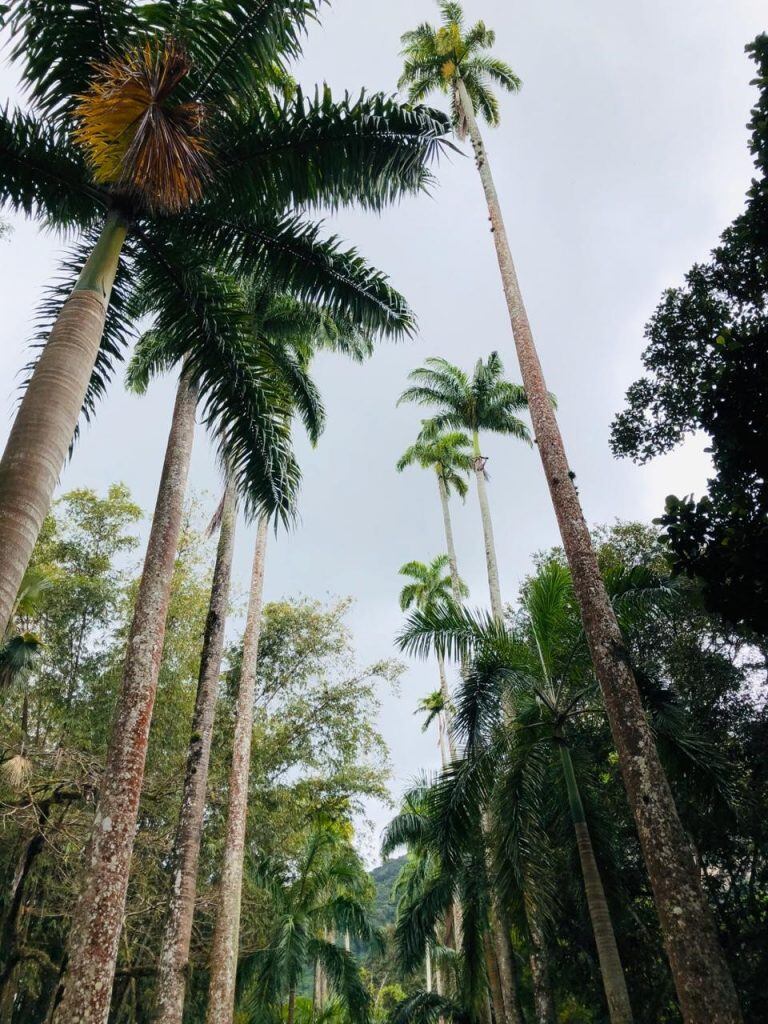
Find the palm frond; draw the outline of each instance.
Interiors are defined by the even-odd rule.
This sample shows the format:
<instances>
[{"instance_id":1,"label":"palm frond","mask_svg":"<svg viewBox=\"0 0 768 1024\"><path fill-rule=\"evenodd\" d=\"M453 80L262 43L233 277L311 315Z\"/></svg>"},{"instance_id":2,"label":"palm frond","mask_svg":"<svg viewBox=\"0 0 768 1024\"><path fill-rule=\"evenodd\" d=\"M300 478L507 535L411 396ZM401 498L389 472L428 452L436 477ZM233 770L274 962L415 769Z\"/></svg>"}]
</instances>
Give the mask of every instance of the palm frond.
<instances>
[{"instance_id":1,"label":"palm frond","mask_svg":"<svg viewBox=\"0 0 768 1024\"><path fill-rule=\"evenodd\" d=\"M49 122L38 120L19 110L11 111L7 107L0 112L0 194L4 206L44 221L48 225L64 229L90 229L101 219L107 198L90 182L85 164L80 154L70 142L66 131Z\"/></svg>"},{"instance_id":2,"label":"palm frond","mask_svg":"<svg viewBox=\"0 0 768 1024\"><path fill-rule=\"evenodd\" d=\"M406 106L382 95L351 97L347 94L336 102L327 86L308 100L300 88L294 97L283 103L264 102L243 113L242 121L229 124L228 131L238 142L221 157L222 169L218 184L223 203L228 207L234 197L241 203L244 197L253 205L262 205L267 197L275 205L331 208L352 203L378 210L404 195L425 189L433 180L428 168L446 144L441 140L450 127L444 115L426 108Z\"/></svg>"},{"instance_id":3,"label":"palm frond","mask_svg":"<svg viewBox=\"0 0 768 1024\"><path fill-rule=\"evenodd\" d=\"M195 236L197 253L210 265L219 266L238 275L262 277L276 292L285 291L300 300L323 306L333 315L349 316L360 330L369 335L410 336L415 328L414 317L403 297L390 285L385 275L374 269L353 249L342 249L338 238L321 239L319 226L294 215L276 218L259 212L237 218L220 218L212 211L209 217L202 204L177 220L180 237Z\"/></svg>"}]
</instances>

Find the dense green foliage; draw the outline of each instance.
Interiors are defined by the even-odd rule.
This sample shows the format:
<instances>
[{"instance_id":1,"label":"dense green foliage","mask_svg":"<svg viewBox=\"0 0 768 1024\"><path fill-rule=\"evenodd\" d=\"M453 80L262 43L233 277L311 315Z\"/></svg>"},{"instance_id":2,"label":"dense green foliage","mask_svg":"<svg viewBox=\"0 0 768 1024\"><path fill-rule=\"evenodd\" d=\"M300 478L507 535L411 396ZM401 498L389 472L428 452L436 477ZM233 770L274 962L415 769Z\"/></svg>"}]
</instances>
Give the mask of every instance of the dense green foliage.
<instances>
[{"instance_id":1,"label":"dense green foliage","mask_svg":"<svg viewBox=\"0 0 768 1024\"><path fill-rule=\"evenodd\" d=\"M660 522L673 555L675 570L700 579L708 607L765 635L768 631L768 586L764 569L768 561L768 430L765 410L768 403L768 155L768 36L760 35L747 49L757 66L759 97L751 115L751 149L758 172L747 194L745 210L723 234L708 263L693 266L683 287L667 290L645 332L649 343L642 357L647 375L633 384L627 394L627 409L615 419L612 436L613 451L642 462L668 451L697 430L706 433L715 473L703 498L669 496Z\"/></svg>"},{"instance_id":2,"label":"dense green foliage","mask_svg":"<svg viewBox=\"0 0 768 1024\"><path fill-rule=\"evenodd\" d=\"M0 926L3 936L0 970L0 1018L33 1023L44 1017L59 970L104 753L135 586L136 527L141 514L123 485L114 485L104 498L89 491L73 491L59 500L37 548L34 564L57 582L42 595L33 623L43 642L40 657L28 673L12 683L0 712L3 739L0 781ZM386 795L387 755L374 723L380 685L389 686L400 671L396 663L384 661L366 668L356 663L345 623L346 600L325 606L305 599L265 606L249 805L249 847L253 860L247 876L242 935L243 951L259 947L272 921L260 892L256 866L265 858L296 857L318 822L348 824L365 797ZM192 507L177 556L168 629L150 745L115 999L130 1001L131 1013L143 1014L151 999L152 967L163 919L168 859L178 805L208 595L211 546L195 528L200 512ZM193 960L193 989L203 980L216 896L226 804L226 769L232 731L231 709L239 659L235 646L221 687L203 842ZM20 864L25 872L14 904L12 879Z\"/></svg>"},{"instance_id":3,"label":"dense green foliage","mask_svg":"<svg viewBox=\"0 0 768 1024\"><path fill-rule=\"evenodd\" d=\"M428 834L442 866L440 876L461 888L459 864L474 851L467 838L477 834L482 808L488 804L495 821L491 843L497 883L508 905L523 963L529 951L526 919L534 906L546 920L556 1005L581 1009L582 1016L562 1019L602 1020L600 982L558 749L564 742L571 752L588 823L609 902L636 1019L649 1024L679 1020L633 828L569 585L562 552L555 550L537 556L535 574L522 586L519 607L503 627L486 615L452 608L412 613L400 641L413 651L472 655L472 667L455 693L455 734L465 754L425 791ZM757 952L768 944L768 838L764 822L768 796L764 654L751 646L751 637L704 610L693 589L678 586L671 576L666 551L654 529L627 523L596 533L600 562L614 599L681 814L698 848L706 884L748 1018L757 1022L767 1011ZM433 899L410 908L411 929L437 925L444 902ZM393 823L394 835L416 844L416 835ZM404 965L411 966L410 946L403 946ZM521 986L525 996L527 971L523 968Z\"/></svg>"}]
</instances>

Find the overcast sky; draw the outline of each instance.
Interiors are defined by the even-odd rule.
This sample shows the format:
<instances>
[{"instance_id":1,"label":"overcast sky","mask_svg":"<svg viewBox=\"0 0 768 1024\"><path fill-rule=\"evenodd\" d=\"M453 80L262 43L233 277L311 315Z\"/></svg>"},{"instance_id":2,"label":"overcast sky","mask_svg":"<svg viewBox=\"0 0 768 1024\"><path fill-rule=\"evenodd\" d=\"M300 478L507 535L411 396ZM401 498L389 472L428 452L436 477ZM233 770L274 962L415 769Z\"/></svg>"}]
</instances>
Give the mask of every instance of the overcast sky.
<instances>
[{"instance_id":1,"label":"overcast sky","mask_svg":"<svg viewBox=\"0 0 768 1024\"><path fill-rule=\"evenodd\" d=\"M657 516L666 494L700 490L706 477L707 460L696 443L646 468L614 461L608 447L609 424L640 367L644 324L665 287L677 284L692 263L705 257L723 228L740 211L752 171L745 128L754 94L744 45L766 26L764 0L644 0L640 3L558 0L466 0L467 18L482 18L497 31L497 51L524 80L520 95L502 98L502 126L486 138L527 305L549 386L558 395L560 421L589 522ZM427 560L444 549L434 477L415 469L398 476L393 463L418 430L419 412L394 406L408 372L429 356L441 355L467 368L496 348L514 380L519 377L480 185L471 160L454 155L440 164L433 196L410 200L378 217L348 210L326 222L392 278L419 315L419 338L411 343L384 344L371 363L359 368L328 356L315 365L330 419L318 449L301 444L304 479L299 527L271 544L265 597L351 595L356 601L350 620L361 661L394 656L392 639L400 624L398 567L409 559ZM400 33L437 14L433 0L335 0L310 35L297 76L305 86L326 80L335 91L395 90ZM62 489L85 485L103 491L111 481L124 480L145 509L153 505L168 430L174 382L157 382L143 400L127 396L117 380L62 478ZM485 438L503 595L511 601L533 553L559 541L537 455L514 441ZM26 360L31 315L61 251L61 241L20 220L10 241L0 241L0 280L4 281L0 327L0 429L5 440L14 400L15 376ZM435 737L424 737L412 712L419 698L437 686L434 666L413 663L404 678L400 697L386 696L380 724L393 753L395 795L421 767L437 765ZM460 568L476 604L485 602L487 593L479 517L474 493L453 511ZM211 502L219 484L203 431L196 442L191 485ZM252 531L240 530L235 580L243 589L249 572ZM17 99L14 72L1 68L0 95ZM375 805L370 812L379 828L388 813Z\"/></svg>"}]
</instances>

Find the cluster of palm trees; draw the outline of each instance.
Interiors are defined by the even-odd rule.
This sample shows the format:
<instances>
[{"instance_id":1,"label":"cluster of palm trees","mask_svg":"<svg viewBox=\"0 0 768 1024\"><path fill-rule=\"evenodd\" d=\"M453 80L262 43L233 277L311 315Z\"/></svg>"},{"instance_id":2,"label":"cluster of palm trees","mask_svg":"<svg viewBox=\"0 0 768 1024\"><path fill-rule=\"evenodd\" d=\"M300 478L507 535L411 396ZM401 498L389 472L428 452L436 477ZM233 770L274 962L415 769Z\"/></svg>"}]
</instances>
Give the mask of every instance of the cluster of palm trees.
<instances>
[{"instance_id":1,"label":"cluster of palm trees","mask_svg":"<svg viewBox=\"0 0 768 1024\"><path fill-rule=\"evenodd\" d=\"M62 284L51 290L41 313L42 342L0 464L0 633L9 625L30 558L82 415L94 416L136 323L149 315L153 326L137 342L128 380L140 391L158 371L178 371L179 383L94 822L53 1020L58 1024L105 1024L109 1010L196 415L209 429L224 470L220 536L178 827L160 971L158 1021L181 1021L215 691L219 677L237 508L258 526L239 687L220 898L211 961L208 1022L231 1022L235 997L247 786L266 545L270 523L292 522L300 477L290 437L297 416L315 441L323 427L324 409L309 372L313 351L325 346L361 359L380 335L411 335L414 315L386 277L311 219L319 208L353 203L374 211L431 183L430 169L451 127L460 141L469 135L486 197L523 385L506 384L498 355L478 364L471 378L438 359L416 372L403 400L434 406L435 415L403 460L435 468L445 520L450 584L454 610L463 595L450 529L448 494L465 490L464 471L474 471L482 515L492 610L487 628L503 639L503 612L479 434L488 429L531 440L517 413L527 407L562 536L586 643L601 691L652 886L684 1019L738 1022L738 1004L624 647L617 614L596 561L523 304L478 119L495 126L500 115L492 84L514 92L520 82L503 62L487 54L495 38L482 22L466 27L458 3L440 2L441 26L422 25L404 36L406 104L378 95L334 99L326 87L307 98L287 73L320 0L178 0L44 3L10 0L0 14L29 107L0 114L0 200L10 208L77 235ZM515 1019L509 979L509 938L503 894L488 884L493 960L501 994L495 1013ZM463 876L467 893L492 877L492 866L478 846ZM466 913L473 903L449 898L453 937L477 934ZM433 89L450 96L451 117L420 104ZM458 648L467 687L474 676L474 650L469 640ZM494 827L492 808L481 809L480 840Z\"/></svg>"}]
</instances>

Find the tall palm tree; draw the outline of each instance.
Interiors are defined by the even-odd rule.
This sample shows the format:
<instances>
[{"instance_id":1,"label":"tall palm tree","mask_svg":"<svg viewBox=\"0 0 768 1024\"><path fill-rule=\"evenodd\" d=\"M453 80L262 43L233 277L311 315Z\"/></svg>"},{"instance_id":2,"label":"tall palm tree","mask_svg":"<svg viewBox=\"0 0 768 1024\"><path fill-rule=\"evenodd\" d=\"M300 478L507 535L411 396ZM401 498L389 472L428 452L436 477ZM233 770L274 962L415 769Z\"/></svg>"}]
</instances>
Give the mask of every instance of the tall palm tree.
<instances>
[{"instance_id":1,"label":"tall palm tree","mask_svg":"<svg viewBox=\"0 0 768 1024\"><path fill-rule=\"evenodd\" d=\"M436 413L424 430L427 437L447 429L471 432L474 469L482 521L491 605L494 616L501 619L503 615L496 551L486 485L487 477L486 468L487 458L482 455L480 444L480 431L490 431L509 435L530 443L529 429L516 414L527 405L523 387L504 380L502 363L497 353L492 352L487 361L478 360L471 376L442 358L429 358L426 363L409 374L409 380L415 382L401 394L399 402L412 402L437 409Z\"/></svg>"},{"instance_id":2,"label":"tall palm tree","mask_svg":"<svg viewBox=\"0 0 768 1024\"><path fill-rule=\"evenodd\" d=\"M408 650L451 650L473 660L457 695L456 730L465 739L467 768L447 779L441 802L452 817L463 799L482 802L491 787L498 849L518 852L513 870L521 877L551 860L540 840L541 823L533 820L553 792L552 781L559 776L559 790L571 819L610 1018L623 1024L633 1018L608 904L594 850L573 753L584 734L577 729L585 716L599 723L603 713L595 707L597 688L568 569L551 561L526 583L520 612L511 630L488 617L450 606L412 615L400 640ZM659 613L679 598L678 588L643 567L611 570L606 583L622 627L629 636L638 614ZM718 768L722 759L687 728L683 716L671 713L668 694L650 693L649 706L656 734L691 774L705 766L712 783L719 788Z\"/></svg>"},{"instance_id":3,"label":"tall palm tree","mask_svg":"<svg viewBox=\"0 0 768 1024\"><path fill-rule=\"evenodd\" d=\"M458 603L461 599L461 593L456 553L449 504L450 492L456 493L463 501L467 491L466 476L473 467L473 460L468 451L472 446L468 436L460 431L435 432L428 428L426 434L423 428L415 443L408 447L395 465L399 473L407 467L416 464L422 468L434 470L437 478L451 577L453 598Z\"/></svg>"},{"instance_id":4,"label":"tall palm tree","mask_svg":"<svg viewBox=\"0 0 768 1024\"><path fill-rule=\"evenodd\" d=\"M0 464L0 632L4 629L83 408L105 387L111 360L121 353L121 301L109 306L112 292L121 300L143 268L152 267L188 290L188 301L205 306L205 294L196 292L196 270L218 263L246 272L265 274L309 299L336 298L365 310L376 295L398 321L386 281L333 239L322 241L317 226L292 210L355 201L376 209L402 193L420 189L429 177L426 168L446 127L442 116L375 96L334 102L327 88L308 101L298 89L278 99L271 85L284 76L285 61L298 54L303 30L320 5L319 0L223 0L214 4L128 1L93 7L68 0L51 5L11 0L0 13L32 110L4 111L0 117L0 202L58 228L83 232L88 242L32 374Z\"/></svg>"},{"instance_id":5,"label":"tall palm tree","mask_svg":"<svg viewBox=\"0 0 768 1024\"><path fill-rule=\"evenodd\" d=\"M131 862L146 756L162 651L198 404L210 419L214 410L230 436L241 435L240 457L249 461L248 475L255 479L261 463L272 483L277 482L272 507L277 507L279 496L295 492L296 470L290 444L290 415L300 400L314 404L314 389L307 382L300 392L293 366L285 367L270 345L244 335L242 320L226 305L217 324L196 322L194 310L186 310L181 297L169 294L157 321L155 338L207 332L234 326L230 333L239 332L239 362L222 361L216 334L207 347L196 353L199 388L191 386L190 357L183 363L146 554L133 612L122 675L85 870L85 877L73 917L61 998L55 1019L66 1021L83 1013L86 1020L105 1020L108 1013ZM173 365L175 352L170 344L165 352L166 365Z\"/></svg>"},{"instance_id":6,"label":"tall palm tree","mask_svg":"<svg viewBox=\"0 0 768 1024\"><path fill-rule=\"evenodd\" d=\"M448 555L440 554L427 563L412 561L405 564L399 570L400 575L406 577L409 581L401 590L399 601L401 610L405 611L412 607L427 611L433 611L450 601L454 592L454 580L452 573L445 574L450 565ZM442 729L446 731L451 760L455 759L455 751L446 716L446 710L450 705L450 697L443 654L437 656L443 712ZM468 595L468 589L461 579L457 577L455 584L459 599Z\"/></svg>"},{"instance_id":7,"label":"tall palm tree","mask_svg":"<svg viewBox=\"0 0 768 1024\"><path fill-rule=\"evenodd\" d=\"M179 819L174 843L172 884L158 966L156 1018L159 1024L179 1024L183 1014L196 886L196 880L214 716L223 647L236 521L236 490L233 478L229 476L216 521L220 534L203 645ZM245 330L251 334L254 344L266 346L277 362L272 374L283 372L292 389L293 407L300 413L314 443L323 424L323 409L304 368L315 349L324 348L342 352L359 361L372 353L373 342L356 329L351 318L340 317L313 303L302 302L285 293L276 295L262 284L246 281L241 284ZM128 386L141 393L145 390L153 373L168 368L178 350L177 321L165 317L139 341L128 369Z\"/></svg>"},{"instance_id":8,"label":"tall palm tree","mask_svg":"<svg viewBox=\"0 0 768 1024\"><path fill-rule=\"evenodd\" d=\"M340 948L328 936L334 933L347 933L353 938L368 942L379 940L369 918L370 881L359 857L336 826L317 826L312 831L294 863L266 859L256 867L253 878L269 898L272 910L269 937L266 946L245 960L241 969L243 980L242 1009L253 1016L267 1008L275 1008L287 997L286 1024L294 1024L297 989L308 963L319 963L354 1024L367 1024L370 1012L370 997L364 985L356 959L348 950Z\"/></svg>"},{"instance_id":9,"label":"tall palm tree","mask_svg":"<svg viewBox=\"0 0 768 1024\"><path fill-rule=\"evenodd\" d=\"M630 1024L632 1013L609 909L595 855L571 751L568 728L589 709L587 698L594 699L580 624L573 618L574 601L569 572L554 561L528 582L521 610L525 620L517 635L489 631L473 676L468 678L462 698L464 721L471 705L476 721L489 710L481 711L474 698L485 685L492 690L498 711L504 698L512 705L511 726L505 726L505 745L512 743L507 755L510 773L524 776L526 784L519 787L522 794L533 785L542 795L549 783L540 754L542 745L549 748L550 758L558 761L577 843L587 902L595 939L611 1024ZM508 795L514 786L499 783Z\"/></svg>"},{"instance_id":10,"label":"tall palm tree","mask_svg":"<svg viewBox=\"0 0 768 1024\"><path fill-rule=\"evenodd\" d=\"M265 515L258 521L235 710L235 726L228 786L228 807L222 863L222 873L213 939L211 947L209 993L206 1020L207 1024L231 1024L234 1008L239 946L241 903L250 764L257 666L262 614L265 563L269 521Z\"/></svg>"},{"instance_id":11,"label":"tall palm tree","mask_svg":"<svg viewBox=\"0 0 768 1024\"><path fill-rule=\"evenodd\" d=\"M415 102L436 90L449 95L454 129L460 139L469 135L486 200L514 340L538 448L556 514L596 672L604 698L628 798L637 827L684 1020L712 1019L727 1024L741 1021L739 1003L701 883L691 844L680 822L669 785L658 756L614 612L600 576L599 567L545 381L522 296L485 145L478 124L478 114L490 127L499 123L499 106L491 84L515 93L521 82L508 65L487 52L495 43L495 33L481 22L466 27L460 3L440 0L441 26L424 23L402 37L405 66L400 82Z\"/></svg>"}]
</instances>

